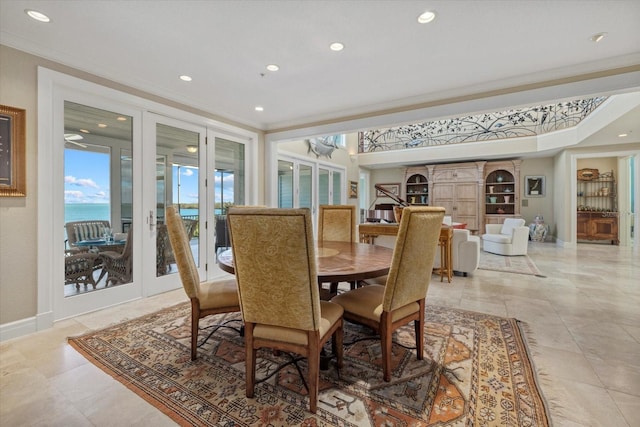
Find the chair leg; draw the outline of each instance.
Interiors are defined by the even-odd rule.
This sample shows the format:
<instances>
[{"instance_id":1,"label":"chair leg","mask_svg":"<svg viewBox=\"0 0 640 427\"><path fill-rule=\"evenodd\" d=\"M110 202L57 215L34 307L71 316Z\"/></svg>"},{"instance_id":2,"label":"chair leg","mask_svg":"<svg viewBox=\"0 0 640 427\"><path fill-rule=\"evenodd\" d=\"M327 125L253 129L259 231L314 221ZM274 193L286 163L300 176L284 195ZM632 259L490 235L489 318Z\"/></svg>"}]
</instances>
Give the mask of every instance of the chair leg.
<instances>
[{"instance_id":1,"label":"chair leg","mask_svg":"<svg viewBox=\"0 0 640 427\"><path fill-rule=\"evenodd\" d=\"M391 367L392 345L392 326L391 322L392 318L391 313L383 311L380 322L380 328L381 346L382 354L383 376L384 382L389 382L391 378Z\"/></svg>"},{"instance_id":2,"label":"chair leg","mask_svg":"<svg viewBox=\"0 0 640 427\"><path fill-rule=\"evenodd\" d=\"M255 379L256 353L253 342L253 332L255 324L246 322L245 325L245 337L246 359L246 367L245 371L246 379L246 397L251 398L254 396Z\"/></svg>"},{"instance_id":3,"label":"chair leg","mask_svg":"<svg viewBox=\"0 0 640 427\"><path fill-rule=\"evenodd\" d=\"M192 311L191 326L191 360L196 360L197 356L197 344L199 328L199 320L200 316L198 303L192 300L192 306L191 313Z\"/></svg>"},{"instance_id":4,"label":"chair leg","mask_svg":"<svg viewBox=\"0 0 640 427\"><path fill-rule=\"evenodd\" d=\"M343 324L344 326L343 320L340 320L340 326L337 328L332 337L332 352L336 357L337 368L342 370L343 364L343 335L344 337Z\"/></svg>"},{"instance_id":5,"label":"chair leg","mask_svg":"<svg viewBox=\"0 0 640 427\"><path fill-rule=\"evenodd\" d=\"M420 312L419 313L419 319L415 320L414 322L417 357L418 360L423 360L424 356L424 333L425 311L425 298L419 301Z\"/></svg>"},{"instance_id":6,"label":"chair leg","mask_svg":"<svg viewBox=\"0 0 640 427\"><path fill-rule=\"evenodd\" d=\"M308 357L308 377L309 399L310 412L316 413L319 388L320 353L319 336L318 331L308 331L308 341L309 343L307 359Z\"/></svg>"}]
</instances>

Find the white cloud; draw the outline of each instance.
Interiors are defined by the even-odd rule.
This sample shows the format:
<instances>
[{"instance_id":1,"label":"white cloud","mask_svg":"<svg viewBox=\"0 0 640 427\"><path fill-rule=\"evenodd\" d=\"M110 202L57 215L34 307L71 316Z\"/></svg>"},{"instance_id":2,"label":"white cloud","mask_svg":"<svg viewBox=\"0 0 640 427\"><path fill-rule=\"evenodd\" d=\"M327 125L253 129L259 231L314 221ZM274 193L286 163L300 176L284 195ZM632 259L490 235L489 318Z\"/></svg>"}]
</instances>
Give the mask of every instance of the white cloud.
<instances>
[{"instance_id":1,"label":"white cloud","mask_svg":"<svg viewBox=\"0 0 640 427\"><path fill-rule=\"evenodd\" d=\"M71 185L84 187L99 188L99 186L92 179L88 178L83 179L79 179L73 176L65 176L64 180L65 182L66 183Z\"/></svg>"},{"instance_id":2,"label":"white cloud","mask_svg":"<svg viewBox=\"0 0 640 427\"><path fill-rule=\"evenodd\" d=\"M182 174L184 176L192 176L194 174L193 170L189 168L184 168Z\"/></svg>"}]
</instances>

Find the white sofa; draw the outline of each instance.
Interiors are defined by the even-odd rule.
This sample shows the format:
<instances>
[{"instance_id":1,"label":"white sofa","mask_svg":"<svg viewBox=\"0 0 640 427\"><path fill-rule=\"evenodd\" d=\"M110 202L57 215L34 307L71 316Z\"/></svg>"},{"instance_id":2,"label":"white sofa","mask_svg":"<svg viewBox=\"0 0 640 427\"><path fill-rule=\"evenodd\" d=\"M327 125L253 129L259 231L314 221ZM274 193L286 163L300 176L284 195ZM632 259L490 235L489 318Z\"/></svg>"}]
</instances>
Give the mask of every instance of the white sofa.
<instances>
[{"instance_id":1,"label":"white sofa","mask_svg":"<svg viewBox=\"0 0 640 427\"><path fill-rule=\"evenodd\" d=\"M483 247L484 251L502 255L526 255L527 253L529 234L529 228L525 226L525 220L516 218L506 218L503 224L486 224L486 233L482 235Z\"/></svg>"},{"instance_id":2,"label":"white sofa","mask_svg":"<svg viewBox=\"0 0 640 427\"><path fill-rule=\"evenodd\" d=\"M480 247L480 238L471 234L469 230L465 229L453 229L453 234L451 243L452 271L461 273L465 276L476 271L479 265ZM434 268L440 267L440 252L438 249L434 263Z\"/></svg>"}]
</instances>

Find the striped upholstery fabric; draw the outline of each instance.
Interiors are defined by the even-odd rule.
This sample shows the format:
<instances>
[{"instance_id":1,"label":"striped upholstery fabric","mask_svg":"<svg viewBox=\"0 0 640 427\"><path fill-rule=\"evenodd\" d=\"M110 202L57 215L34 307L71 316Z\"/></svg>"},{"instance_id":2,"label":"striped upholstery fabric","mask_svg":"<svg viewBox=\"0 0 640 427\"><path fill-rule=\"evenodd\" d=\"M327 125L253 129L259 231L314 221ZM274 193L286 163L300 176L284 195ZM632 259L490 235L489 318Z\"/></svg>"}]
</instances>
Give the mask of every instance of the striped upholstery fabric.
<instances>
[{"instance_id":1,"label":"striped upholstery fabric","mask_svg":"<svg viewBox=\"0 0 640 427\"><path fill-rule=\"evenodd\" d=\"M100 239L104 237L105 228L110 228L110 224L109 221L99 220L89 220L85 221L80 221L70 222L65 225L67 233L68 242L70 245L76 242L86 240Z\"/></svg>"}]
</instances>

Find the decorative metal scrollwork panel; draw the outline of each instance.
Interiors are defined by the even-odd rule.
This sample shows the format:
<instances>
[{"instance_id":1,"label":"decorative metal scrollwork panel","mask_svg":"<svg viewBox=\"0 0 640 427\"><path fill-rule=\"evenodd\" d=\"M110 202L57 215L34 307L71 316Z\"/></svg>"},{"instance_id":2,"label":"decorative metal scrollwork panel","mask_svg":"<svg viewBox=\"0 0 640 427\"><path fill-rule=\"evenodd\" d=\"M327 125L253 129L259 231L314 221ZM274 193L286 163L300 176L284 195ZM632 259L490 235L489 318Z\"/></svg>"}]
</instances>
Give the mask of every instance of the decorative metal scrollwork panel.
<instances>
[{"instance_id":1,"label":"decorative metal scrollwork panel","mask_svg":"<svg viewBox=\"0 0 640 427\"><path fill-rule=\"evenodd\" d=\"M359 152L373 152L481 141L495 140L538 135L576 126L580 122L605 101L607 97L595 97L552 104L456 118L414 124L384 129L371 130L360 133Z\"/></svg>"}]
</instances>

